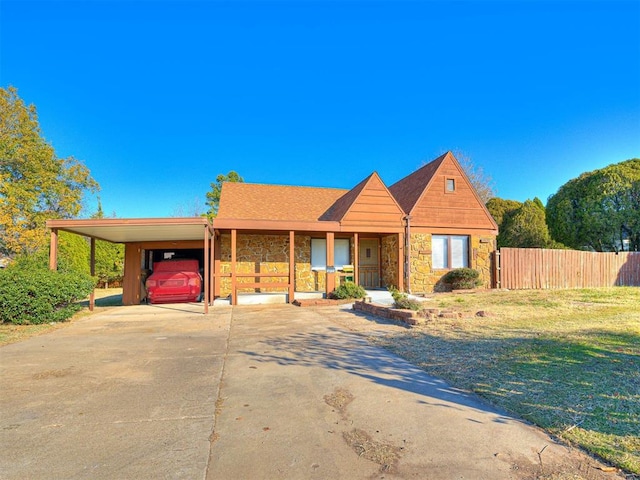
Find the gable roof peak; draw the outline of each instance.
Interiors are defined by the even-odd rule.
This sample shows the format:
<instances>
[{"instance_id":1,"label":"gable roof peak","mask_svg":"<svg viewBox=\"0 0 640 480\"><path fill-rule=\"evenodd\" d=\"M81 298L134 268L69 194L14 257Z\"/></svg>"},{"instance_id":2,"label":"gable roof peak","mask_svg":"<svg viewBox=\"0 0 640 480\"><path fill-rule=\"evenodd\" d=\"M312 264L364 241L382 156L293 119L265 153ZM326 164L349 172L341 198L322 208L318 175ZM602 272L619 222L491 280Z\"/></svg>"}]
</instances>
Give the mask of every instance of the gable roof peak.
<instances>
[{"instance_id":1,"label":"gable roof peak","mask_svg":"<svg viewBox=\"0 0 640 480\"><path fill-rule=\"evenodd\" d=\"M339 198L319 217L319 220L328 221L339 221L346 213L362 191L372 178L374 175L379 178L378 174L374 171L360 182L354 187Z\"/></svg>"},{"instance_id":2,"label":"gable roof peak","mask_svg":"<svg viewBox=\"0 0 640 480\"><path fill-rule=\"evenodd\" d=\"M378 222L398 222L403 213L402 209L388 189L376 171L375 171L338 199L322 215L318 220L325 221L334 221L351 223L365 221L361 218L363 214L374 215Z\"/></svg>"},{"instance_id":3,"label":"gable roof peak","mask_svg":"<svg viewBox=\"0 0 640 480\"><path fill-rule=\"evenodd\" d=\"M427 163L391 186L389 190L403 210L407 214L409 215L422 196L431 182L435 174L445 159L451 157L455 162L455 158L450 150L431 161Z\"/></svg>"}]
</instances>

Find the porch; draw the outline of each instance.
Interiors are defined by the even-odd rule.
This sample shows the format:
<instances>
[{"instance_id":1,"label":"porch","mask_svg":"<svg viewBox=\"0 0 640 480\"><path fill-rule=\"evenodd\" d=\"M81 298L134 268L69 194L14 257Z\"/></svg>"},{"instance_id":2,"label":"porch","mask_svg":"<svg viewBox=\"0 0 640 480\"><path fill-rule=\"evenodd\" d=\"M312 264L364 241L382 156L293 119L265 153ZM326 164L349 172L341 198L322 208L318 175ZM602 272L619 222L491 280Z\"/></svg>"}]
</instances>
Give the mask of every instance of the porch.
<instances>
[{"instance_id":1,"label":"porch","mask_svg":"<svg viewBox=\"0 0 640 480\"><path fill-rule=\"evenodd\" d=\"M215 305L228 296L231 305L247 303L290 303L297 299L326 296L345 280L351 280L364 287L374 289L391 285L403 287L403 233L320 232L314 231L263 232L215 229L214 233L213 251L209 257L213 259L211 285Z\"/></svg>"}]
</instances>

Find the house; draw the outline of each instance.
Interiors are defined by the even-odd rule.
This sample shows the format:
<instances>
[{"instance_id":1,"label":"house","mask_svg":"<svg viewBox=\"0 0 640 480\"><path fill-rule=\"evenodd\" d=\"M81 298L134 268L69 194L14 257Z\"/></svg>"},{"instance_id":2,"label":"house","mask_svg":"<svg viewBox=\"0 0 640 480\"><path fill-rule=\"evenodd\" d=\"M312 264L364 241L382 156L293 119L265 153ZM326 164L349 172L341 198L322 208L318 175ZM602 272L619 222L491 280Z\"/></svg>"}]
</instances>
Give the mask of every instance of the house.
<instances>
[{"instance_id":1,"label":"house","mask_svg":"<svg viewBox=\"0 0 640 480\"><path fill-rule=\"evenodd\" d=\"M497 225L476 193L460 165L450 151L388 187L375 171L350 190L339 189L242 183L223 183L218 215L210 224L206 219L51 220L48 225L52 230L51 266L55 268L56 230L66 230L87 236L125 243L125 274L123 300L125 304L139 303L145 293L140 288L145 271L152 268L154 262L174 255L199 258L202 266L205 286L205 308L214 298L229 297L234 305L243 294L281 292L291 301L297 296L331 292L345 278L350 278L366 288L384 288L392 285L415 294L430 292L438 288L438 281L449 269L468 266L479 270L485 287L492 286L491 256L496 247Z\"/></svg>"}]
</instances>

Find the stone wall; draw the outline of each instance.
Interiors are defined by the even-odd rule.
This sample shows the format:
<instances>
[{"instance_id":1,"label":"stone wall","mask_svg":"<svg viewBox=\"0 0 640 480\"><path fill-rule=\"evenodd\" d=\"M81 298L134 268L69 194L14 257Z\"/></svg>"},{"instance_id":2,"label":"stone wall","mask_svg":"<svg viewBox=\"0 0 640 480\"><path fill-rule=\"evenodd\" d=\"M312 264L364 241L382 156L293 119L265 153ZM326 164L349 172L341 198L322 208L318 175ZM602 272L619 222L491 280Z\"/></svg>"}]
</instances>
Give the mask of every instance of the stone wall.
<instances>
[{"instance_id":1,"label":"stone wall","mask_svg":"<svg viewBox=\"0 0 640 480\"><path fill-rule=\"evenodd\" d=\"M399 262L398 255L398 234L381 237L381 261L382 281L383 287L393 286L397 286Z\"/></svg>"},{"instance_id":2,"label":"stone wall","mask_svg":"<svg viewBox=\"0 0 640 480\"><path fill-rule=\"evenodd\" d=\"M253 273L272 273L287 274L289 270L289 235L246 235L238 234L236 245L236 273L240 274ZM230 235L221 235L221 273L231 273L231 256ZM246 277L238 279L238 283L253 283L258 281L268 283L287 283L288 279L280 277ZM221 283L221 296L225 296L231 293L231 278L222 278ZM279 288L266 288L262 291L287 291L286 287Z\"/></svg>"},{"instance_id":3,"label":"stone wall","mask_svg":"<svg viewBox=\"0 0 640 480\"><path fill-rule=\"evenodd\" d=\"M237 273L264 273L269 272L287 274L289 267L289 235L251 235L239 234L237 238ZM432 270L431 241L431 234L419 233L411 233L411 277L410 281L412 293L429 293L440 288L438 282L448 270ZM296 235L294 248L295 262L295 290L301 292L324 291L326 283L326 273L322 271L311 271L311 237L306 235ZM492 255L496 247L495 236L475 236L471 237L470 247L471 267L479 271L483 287L488 288L492 287ZM381 237L381 260L382 279L384 286L396 285L400 259L398 257L398 234ZM220 243L221 253L221 274L230 273L231 267L230 234L222 234ZM231 294L231 278L221 278L220 283L222 297ZM287 279L280 277L263 277L260 281L272 283L286 283ZM254 283L259 280L255 277L238 278L238 282ZM286 288L267 288L263 291L284 291Z\"/></svg>"},{"instance_id":4,"label":"stone wall","mask_svg":"<svg viewBox=\"0 0 640 480\"><path fill-rule=\"evenodd\" d=\"M295 235L295 291L300 292L324 291L326 283L326 273L323 271L312 271L311 266L311 236Z\"/></svg>"},{"instance_id":5,"label":"stone wall","mask_svg":"<svg viewBox=\"0 0 640 480\"><path fill-rule=\"evenodd\" d=\"M471 249L473 268L480 272L480 279L482 283L481 287L486 288L492 288L494 283L493 280L493 253L496 251L497 245L495 236L471 236Z\"/></svg>"},{"instance_id":6,"label":"stone wall","mask_svg":"<svg viewBox=\"0 0 640 480\"><path fill-rule=\"evenodd\" d=\"M236 273L272 273L287 274L289 270L289 235L256 235L238 234L236 248ZM311 271L311 245L310 236L300 236L296 235L294 248L295 262L295 290L302 292L325 290L325 273ZM222 234L220 242L221 255L220 270L223 275L231 272L231 247L230 234ZM255 277L238 278L238 283L254 283L259 281L269 283L286 283L288 279L280 277L263 277L259 280ZM220 295L224 297L231 293L231 279L227 277L220 279ZM286 291L286 288L266 288L261 291Z\"/></svg>"},{"instance_id":7,"label":"stone wall","mask_svg":"<svg viewBox=\"0 0 640 480\"><path fill-rule=\"evenodd\" d=\"M434 280L434 275L432 271L431 244L431 234L416 233L412 233L410 237L410 291L413 293L425 293L433 291L434 286L438 279Z\"/></svg>"},{"instance_id":8,"label":"stone wall","mask_svg":"<svg viewBox=\"0 0 640 480\"><path fill-rule=\"evenodd\" d=\"M432 292L436 290L441 290L442 286L437 283L450 270L446 269L432 270L432 255L431 234L419 233L411 233L411 292L415 294ZM492 285L492 254L496 247L496 240L494 236L483 236L471 235L470 240L470 267L479 271L483 287L489 289Z\"/></svg>"}]
</instances>

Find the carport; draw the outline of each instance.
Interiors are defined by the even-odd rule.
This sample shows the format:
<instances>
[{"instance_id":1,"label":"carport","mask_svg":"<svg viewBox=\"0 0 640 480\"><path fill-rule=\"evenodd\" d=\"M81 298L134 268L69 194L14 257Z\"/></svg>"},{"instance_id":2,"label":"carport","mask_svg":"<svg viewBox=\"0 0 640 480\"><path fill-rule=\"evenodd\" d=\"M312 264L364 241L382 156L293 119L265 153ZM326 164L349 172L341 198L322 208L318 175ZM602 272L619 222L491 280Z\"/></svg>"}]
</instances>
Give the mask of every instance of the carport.
<instances>
[{"instance_id":1,"label":"carport","mask_svg":"<svg viewBox=\"0 0 640 480\"><path fill-rule=\"evenodd\" d=\"M47 221L47 227L51 230L50 249L50 269L57 269L58 245L58 231L65 231L90 238L91 251L90 272L95 275L95 239L125 244L123 292L123 305L139 304L142 299L141 288L143 280L144 252L156 250L188 250L203 249L204 313L208 313L208 308L213 299L211 276L213 269L214 236L212 226L206 218L200 217L182 218L102 219L60 219ZM90 300L90 309L94 307L94 297L92 293Z\"/></svg>"}]
</instances>

